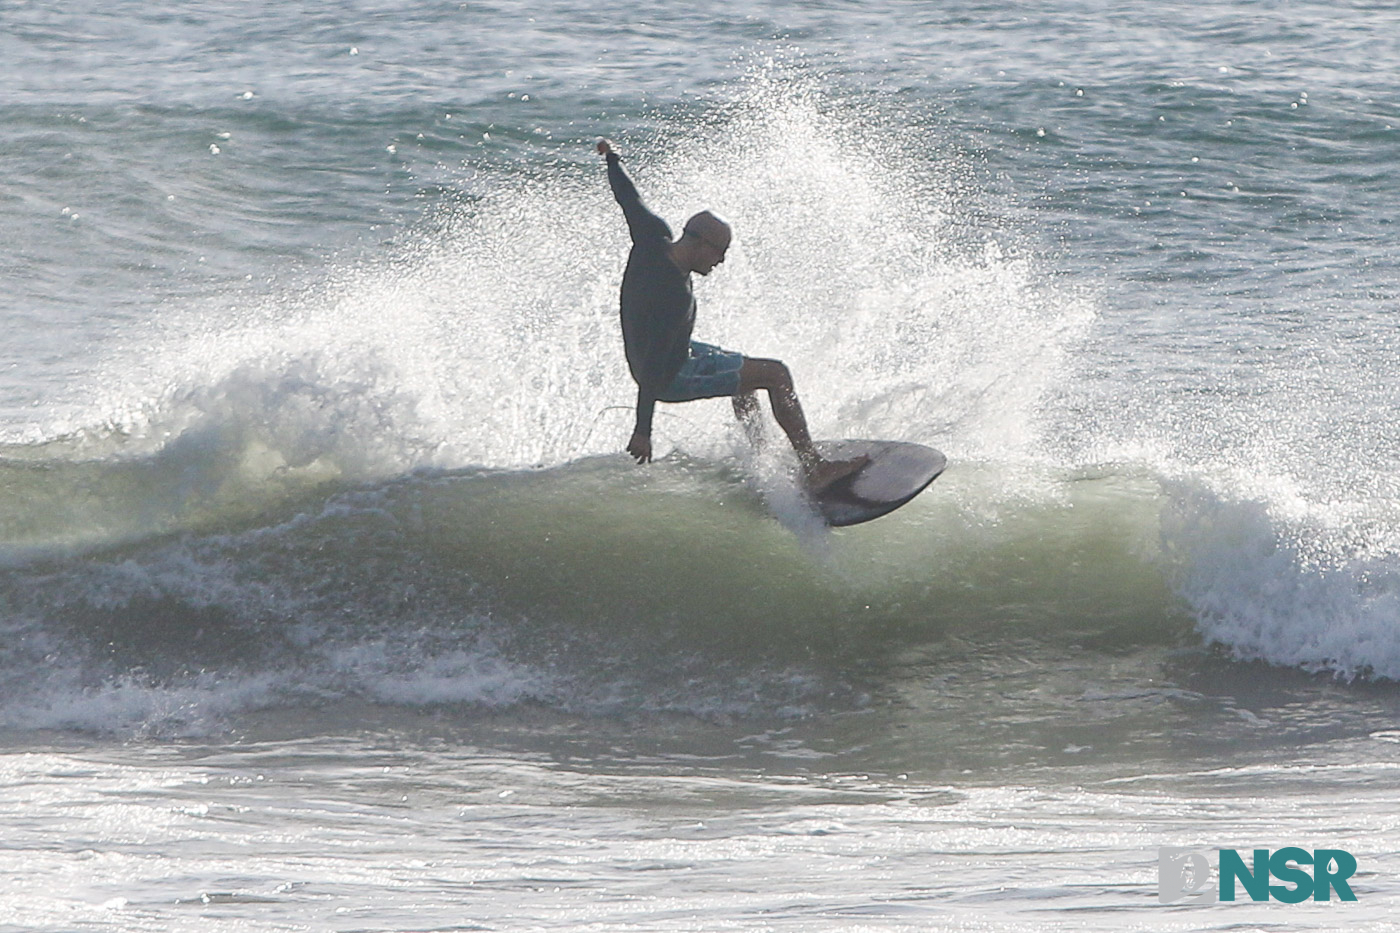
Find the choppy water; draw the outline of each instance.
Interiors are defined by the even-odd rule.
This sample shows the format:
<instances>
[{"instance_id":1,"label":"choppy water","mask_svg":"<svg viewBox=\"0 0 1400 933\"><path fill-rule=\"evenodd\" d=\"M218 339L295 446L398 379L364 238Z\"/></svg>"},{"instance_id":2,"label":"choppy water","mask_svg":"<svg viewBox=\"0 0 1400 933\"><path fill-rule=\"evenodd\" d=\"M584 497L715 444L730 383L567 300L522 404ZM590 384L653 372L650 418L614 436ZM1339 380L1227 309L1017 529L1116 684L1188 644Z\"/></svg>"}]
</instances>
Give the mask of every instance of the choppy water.
<instances>
[{"instance_id":1,"label":"choppy water","mask_svg":"<svg viewBox=\"0 0 1400 933\"><path fill-rule=\"evenodd\" d=\"M1394 891L1400 584L1395 307L1400 15L1386 5L1293 3L811 4L385 4L0 4L0 535L0 930L1015 929L1388 928ZM927 493L888 519L833 533L821 530L777 459L753 457L721 401L662 407L658 463L638 469L623 455L632 398L615 317L626 234L590 142L612 137L650 204L673 221L710 206L735 224L730 261L699 285L699 338L788 362L817 435L907 438L940 447L951 467ZM1157 846L1346 848L1361 863L1352 904L1171 907L1156 904Z\"/></svg>"}]
</instances>

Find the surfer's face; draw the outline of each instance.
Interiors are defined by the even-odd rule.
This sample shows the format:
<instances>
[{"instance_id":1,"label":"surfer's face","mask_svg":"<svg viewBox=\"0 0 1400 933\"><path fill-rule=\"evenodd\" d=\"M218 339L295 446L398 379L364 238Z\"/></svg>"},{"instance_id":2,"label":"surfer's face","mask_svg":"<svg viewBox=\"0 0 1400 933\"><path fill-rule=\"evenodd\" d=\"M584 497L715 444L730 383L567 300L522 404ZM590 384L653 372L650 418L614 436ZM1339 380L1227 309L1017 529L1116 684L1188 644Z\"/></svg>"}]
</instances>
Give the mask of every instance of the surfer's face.
<instances>
[{"instance_id":1,"label":"surfer's face","mask_svg":"<svg viewBox=\"0 0 1400 933\"><path fill-rule=\"evenodd\" d=\"M727 250L727 246L721 247L704 238L700 238L700 244L697 254L698 262L696 270L700 275L708 275L713 268L723 263Z\"/></svg>"},{"instance_id":2,"label":"surfer's face","mask_svg":"<svg viewBox=\"0 0 1400 933\"><path fill-rule=\"evenodd\" d=\"M689 241L686 265L690 270L706 276L715 266L723 263L732 238L732 233L729 225L709 211L703 211L691 217L686 223L682 239Z\"/></svg>"}]
</instances>

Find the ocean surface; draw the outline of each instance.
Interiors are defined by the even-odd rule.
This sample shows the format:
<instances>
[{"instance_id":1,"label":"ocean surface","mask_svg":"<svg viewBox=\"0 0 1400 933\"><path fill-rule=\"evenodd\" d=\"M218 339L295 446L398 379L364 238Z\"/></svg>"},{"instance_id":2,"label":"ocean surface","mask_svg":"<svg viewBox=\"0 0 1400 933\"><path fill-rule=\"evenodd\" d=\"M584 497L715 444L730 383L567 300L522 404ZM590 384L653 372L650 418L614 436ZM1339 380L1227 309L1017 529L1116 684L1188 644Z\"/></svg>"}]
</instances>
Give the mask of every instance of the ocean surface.
<instances>
[{"instance_id":1,"label":"ocean surface","mask_svg":"<svg viewBox=\"0 0 1400 933\"><path fill-rule=\"evenodd\" d=\"M1400 10L1393 3L1139 0L595 3L573 2L0 0L0 933L93 931L1400 930L1400 327ZM729 261L698 283L697 338L789 364L816 436L916 440L948 454L947 473L905 509L865 526L826 530L796 488L782 443L752 452L723 399L661 407L652 465L625 457L633 400L615 306L628 237L592 143L610 137L649 204L673 223L711 207L735 226ZM1353 902L1160 904L1158 847L1343 849L1357 857Z\"/></svg>"}]
</instances>

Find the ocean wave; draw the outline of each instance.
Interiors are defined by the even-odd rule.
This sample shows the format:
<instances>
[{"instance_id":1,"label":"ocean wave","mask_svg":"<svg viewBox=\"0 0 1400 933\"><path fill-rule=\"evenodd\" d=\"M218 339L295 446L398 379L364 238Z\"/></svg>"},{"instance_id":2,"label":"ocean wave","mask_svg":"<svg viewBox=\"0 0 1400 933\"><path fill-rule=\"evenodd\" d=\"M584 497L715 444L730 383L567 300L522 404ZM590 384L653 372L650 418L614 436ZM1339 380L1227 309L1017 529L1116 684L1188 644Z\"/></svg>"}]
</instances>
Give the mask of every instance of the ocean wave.
<instances>
[{"instance_id":1,"label":"ocean wave","mask_svg":"<svg viewBox=\"0 0 1400 933\"><path fill-rule=\"evenodd\" d=\"M503 708L532 703L583 714L666 712L721 716L853 708L903 670L904 659L955 641L1009 660L1027 643L1085 647L1103 657L1139 646L1219 644L1225 654L1349 677L1400 677L1394 629L1396 544L1387 502L1359 504L1351 515L1273 487L1261 471L1233 485L1210 461L1261 415L1239 389L1191 392L1199 419L1078 367L1122 368L1127 348L1081 360L1101 309L1044 267L959 159L894 112L839 102L791 75L762 70L702 122L672 113L669 133L635 121L617 137L650 203L673 220L707 204L734 220L738 240L722 275L703 284L699 337L788 362L818 435L898 437L944 448L952 466L933 488L891 518L834 534L821 527L777 460L748 456L723 401L665 408L658 418L658 463L640 470L621 457L632 395L614 317L626 235L595 160L560 160L491 173L470 204L451 204L385 254L331 267L320 284L253 297L232 294L128 324L82 379L95 388L56 425L29 424L0 454L0 725L198 731L249 710L361 700L404 705ZM1098 464L1082 451L1127 447L1160 417L1172 455ZM1355 466L1329 488L1362 488ZM1123 380L1152 380L1133 356ZM1319 426L1334 420L1325 405L1305 414Z\"/></svg>"},{"instance_id":2,"label":"ocean wave","mask_svg":"<svg viewBox=\"0 0 1400 933\"><path fill-rule=\"evenodd\" d=\"M1227 655L1349 677L1398 677L1394 562L1383 545L1361 548L1356 530L1224 491L1220 484L1123 463L1068 470L1043 465L960 462L905 509L869 525L831 532L819 525L783 467L743 458L694 456L678 451L644 469L615 454L542 470L416 470L374 481L319 477L291 496L277 479L240 512L175 511L143 532L15 555L0 574L0 726L180 733L216 729L251 711L351 702L496 710L530 704L580 715L676 713L706 717L795 716L854 709L907 675L910 656L933 657L954 644L1014 663L1028 645L1088 652L1106 665L1115 652L1219 645ZM149 512L139 500L109 504L115 514ZM59 469L47 481L73 482Z\"/></svg>"},{"instance_id":3,"label":"ocean wave","mask_svg":"<svg viewBox=\"0 0 1400 933\"><path fill-rule=\"evenodd\" d=\"M1027 499L996 469L968 464L883 524L833 533L777 520L770 495L782 478L755 476L732 464L676 454L643 470L617 455L539 471L420 471L378 482L332 485L265 508L260 519L199 520L140 538L14 560L0 575L0 614L8 631L0 655L0 722L12 727L198 730L251 710L356 700L414 706L461 705L492 709L532 703L581 714L676 712L705 716L771 713L794 717L859 703L905 652L951 637L1011 644L1026 637L1060 644L1159 642L1165 625L1179 639L1190 628L1156 566L1151 485L1125 476L1075 479L1051 499Z\"/></svg>"}]
</instances>

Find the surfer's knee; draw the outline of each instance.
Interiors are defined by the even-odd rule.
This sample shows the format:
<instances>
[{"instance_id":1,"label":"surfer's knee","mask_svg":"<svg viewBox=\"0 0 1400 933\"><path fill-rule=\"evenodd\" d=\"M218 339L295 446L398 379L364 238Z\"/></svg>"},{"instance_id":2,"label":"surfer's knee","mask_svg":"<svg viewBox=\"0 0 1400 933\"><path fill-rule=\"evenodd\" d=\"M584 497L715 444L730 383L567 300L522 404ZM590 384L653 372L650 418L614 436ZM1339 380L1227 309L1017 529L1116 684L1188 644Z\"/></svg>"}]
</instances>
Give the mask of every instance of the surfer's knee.
<instances>
[{"instance_id":1,"label":"surfer's knee","mask_svg":"<svg viewBox=\"0 0 1400 933\"><path fill-rule=\"evenodd\" d=\"M782 361L762 358L746 358L740 372L740 392L751 392L758 389L791 393L793 388L793 382L790 370Z\"/></svg>"}]
</instances>

